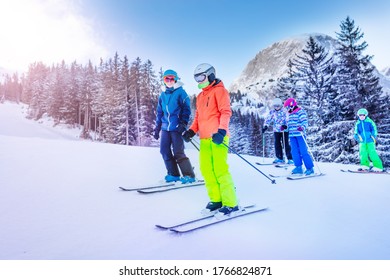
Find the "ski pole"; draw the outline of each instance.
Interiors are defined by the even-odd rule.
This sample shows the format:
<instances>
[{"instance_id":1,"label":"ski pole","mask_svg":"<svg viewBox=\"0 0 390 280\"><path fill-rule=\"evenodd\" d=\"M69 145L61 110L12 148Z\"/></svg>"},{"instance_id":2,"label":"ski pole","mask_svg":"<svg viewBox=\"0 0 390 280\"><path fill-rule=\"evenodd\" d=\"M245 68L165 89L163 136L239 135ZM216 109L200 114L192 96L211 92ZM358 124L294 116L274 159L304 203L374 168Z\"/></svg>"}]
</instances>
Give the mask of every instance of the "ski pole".
<instances>
[{"instance_id":1,"label":"ski pole","mask_svg":"<svg viewBox=\"0 0 390 280\"><path fill-rule=\"evenodd\" d=\"M286 160L288 160L287 157L286 148L285 135L284 131L282 131L283 139L282 137L283 147L283 153L286 157Z\"/></svg>"},{"instance_id":2,"label":"ski pole","mask_svg":"<svg viewBox=\"0 0 390 280\"><path fill-rule=\"evenodd\" d=\"M257 168L243 157L239 154L232 148L227 145L228 144L223 143L221 143L225 146L231 151L238 156L248 164L255 169L264 176L272 182L272 184L276 184L276 181L275 180L270 178L260 170Z\"/></svg>"},{"instance_id":3,"label":"ski pole","mask_svg":"<svg viewBox=\"0 0 390 280\"><path fill-rule=\"evenodd\" d=\"M306 140L302 131L301 130L301 135L304 141L310 155L312 159L317 167L320 174L322 174L322 173L318 165L316 160L315 159L313 154Z\"/></svg>"},{"instance_id":4,"label":"ski pole","mask_svg":"<svg viewBox=\"0 0 390 280\"><path fill-rule=\"evenodd\" d=\"M199 151L200 151L199 147L194 143L192 139L190 139L191 144Z\"/></svg>"}]
</instances>

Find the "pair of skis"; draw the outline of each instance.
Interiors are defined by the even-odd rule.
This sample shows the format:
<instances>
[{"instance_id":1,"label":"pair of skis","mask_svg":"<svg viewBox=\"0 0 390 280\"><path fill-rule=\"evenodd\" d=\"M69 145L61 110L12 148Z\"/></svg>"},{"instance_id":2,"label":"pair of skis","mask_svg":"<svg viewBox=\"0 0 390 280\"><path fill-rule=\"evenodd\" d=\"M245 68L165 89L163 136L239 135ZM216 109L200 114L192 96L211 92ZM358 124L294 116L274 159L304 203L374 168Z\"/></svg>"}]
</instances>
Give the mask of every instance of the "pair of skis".
<instances>
[{"instance_id":1,"label":"pair of skis","mask_svg":"<svg viewBox=\"0 0 390 280\"><path fill-rule=\"evenodd\" d=\"M221 215L223 216L216 215L215 216L216 212L210 212L210 214L204 215L178 223L170 225L156 225L156 227L162 229L177 233L185 233L190 232L213 225L236 218L263 211L267 210L267 207L263 208L256 208L255 205L250 205L243 207L238 211L233 212L229 215ZM193 187L196 186L204 185L204 180L200 180L193 183L182 184L180 183L169 183L150 186L137 188L130 188L118 187L123 191L135 191L139 193L146 194L154 193Z\"/></svg>"},{"instance_id":2,"label":"pair of skis","mask_svg":"<svg viewBox=\"0 0 390 280\"><path fill-rule=\"evenodd\" d=\"M259 208L254 205L246 205L248 206L241 207L241 209L237 211L233 212L229 215L220 215L215 212L210 212L210 214L202 215L202 216L180 222L175 224L169 225L161 225L157 224L156 227L163 230L168 230L175 233L186 233L195 231L204 228L227 221L240 217L268 210L269 207Z\"/></svg>"},{"instance_id":3,"label":"pair of skis","mask_svg":"<svg viewBox=\"0 0 390 280\"><path fill-rule=\"evenodd\" d=\"M289 180L298 180L310 178L315 177L323 176L326 174L322 173L313 173L315 174L306 175L302 174L296 175L291 174L283 175L276 175L270 174L268 175L274 178L285 178Z\"/></svg>"},{"instance_id":4,"label":"pair of skis","mask_svg":"<svg viewBox=\"0 0 390 280\"><path fill-rule=\"evenodd\" d=\"M167 183L150 186L134 188L132 188L118 187L123 191L135 191L142 194L147 194L165 192L180 189L187 188L204 185L204 180L199 180L192 183L190 183L182 184L181 182L171 183Z\"/></svg>"},{"instance_id":5,"label":"pair of skis","mask_svg":"<svg viewBox=\"0 0 390 280\"><path fill-rule=\"evenodd\" d=\"M350 169L346 170L342 169L339 171L352 173L369 174L375 174L390 175L390 172L386 171L379 172L375 171L367 170L369 171L359 170L348 170Z\"/></svg>"},{"instance_id":6,"label":"pair of skis","mask_svg":"<svg viewBox=\"0 0 390 280\"><path fill-rule=\"evenodd\" d=\"M273 166L277 168L282 168L286 169L293 166L293 165L285 163L266 163L256 162L257 165L264 166Z\"/></svg>"}]
</instances>

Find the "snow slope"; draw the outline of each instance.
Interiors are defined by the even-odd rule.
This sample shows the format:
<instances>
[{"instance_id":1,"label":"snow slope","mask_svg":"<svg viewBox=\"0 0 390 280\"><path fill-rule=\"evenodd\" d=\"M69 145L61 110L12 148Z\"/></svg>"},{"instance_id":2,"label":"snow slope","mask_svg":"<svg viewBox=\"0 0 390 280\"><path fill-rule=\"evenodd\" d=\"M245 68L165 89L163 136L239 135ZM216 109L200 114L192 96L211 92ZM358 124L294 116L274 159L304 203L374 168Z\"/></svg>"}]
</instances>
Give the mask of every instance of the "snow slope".
<instances>
[{"instance_id":1,"label":"snow slope","mask_svg":"<svg viewBox=\"0 0 390 280\"><path fill-rule=\"evenodd\" d=\"M188 234L179 235L159 230L153 226L157 223L169 223L196 215L208 201L204 186L151 195L119 191L118 186L134 187L158 182L164 175L164 167L158 148L131 147L78 140L75 131L63 128L52 127L25 119L21 105L0 103L0 259L5 260L249 260L367 260L390 259L390 175L349 174L340 172L339 168L354 168L340 164L321 163L317 165L326 176L290 182L280 177L275 185L235 155L229 156L230 166L242 204L251 203L269 207L268 211L240 218ZM188 147L187 152L199 177L198 152L192 147ZM264 172L282 173L286 172L270 166L258 167ZM260 158L245 156L251 162L264 161Z\"/></svg>"}]
</instances>

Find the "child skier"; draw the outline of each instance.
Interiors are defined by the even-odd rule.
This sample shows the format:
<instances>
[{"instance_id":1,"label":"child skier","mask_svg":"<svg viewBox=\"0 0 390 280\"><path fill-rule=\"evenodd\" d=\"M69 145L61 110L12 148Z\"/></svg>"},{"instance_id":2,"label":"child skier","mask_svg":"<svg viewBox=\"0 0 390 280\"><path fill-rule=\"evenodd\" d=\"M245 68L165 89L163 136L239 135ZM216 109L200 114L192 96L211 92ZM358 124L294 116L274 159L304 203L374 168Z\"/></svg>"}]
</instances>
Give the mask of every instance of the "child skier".
<instances>
[{"instance_id":1,"label":"child skier","mask_svg":"<svg viewBox=\"0 0 390 280\"><path fill-rule=\"evenodd\" d=\"M273 109L271 109L265 120L265 125L262 130L263 134L268 128L268 126L273 125L274 139L274 146L276 158L273 162L274 164L285 163L283 155L283 149L286 155L288 164L293 164L290 145L288 140L289 136L287 129L287 112L283 108L283 104L281 98L275 98L272 102Z\"/></svg>"},{"instance_id":2,"label":"child skier","mask_svg":"<svg viewBox=\"0 0 390 280\"><path fill-rule=\"evenodd\" d=\"M289 98L284 102L284 107L286 107L289 114L288 116L288 120L289 138L292 152L292 156L294 163L295 167L290 174L303 174L302 165L302 160L306 168L305 175L309 175L314 174L314 166L313 161L308 151L308 148L306 144L306 135L305 135L308 125L307 115L304 109L298 107L296 100L293 98Z\"/></svg>"},{"instance_id":3,"label":"child skier","mask_svg":"<svg viewBox=\"0 0 390 280\"><path fill-rule=\"evenodd\" d=\"M190 100L187 94L183 88L176 72L172 70L166 70L163 75L163 80L165 87L158 100L156 119L156 123L154 131L154 137L157 141L161 130L160 152L164 161L167 171L165 178L165 182L173 182L180 181L183 183L191 183L195 181L195 175L189 159L184 152L184 143L182 138L182 134L186 129L191 114L190 105ZM179 167L183 176L184 177L180 177Z\"/></svg>"},{"instance_id":4,"label":"child skier","mask_svg":"<svg viewBox=\"0 0 390 280\"><path fill-rule=\"evenodd\" d=\"M377 140L377 130L376 125L373 120L368 117L368 111L364 108L362 108L357 111L358 119L355 125L354 134L354 138L359 144L360 156L360 160L361 168L358 169L361 171L369 171L370 167L370 158L373 165L372 171L379 172L383 172L383 165L381 160L376 151L375 145Z\"/></svg>"},{"instance_id":5,"label":"child skier","mask_svg":"<svg viewBox=\"0 0 390 280\"><path fill-rule=\"evenodd\" d=\"M235 187L232 177L229 171L227 162L228 154L229 132L228 128L232 112L231 111L229 94L221 80L216 78L214 67L206 63L202 63L195 68L194 74L194 78L198 84L198 88L202 90L197 97L195 117L191 126L183 135L184 141L189 142L196 133L199 133L200 143L200 151L199 155L201 172L205 180L206 187L210 201L206 206L206 211L210 212L217 211L221 214L226 215L239 210Z\"/></svg>"}]
</instances>

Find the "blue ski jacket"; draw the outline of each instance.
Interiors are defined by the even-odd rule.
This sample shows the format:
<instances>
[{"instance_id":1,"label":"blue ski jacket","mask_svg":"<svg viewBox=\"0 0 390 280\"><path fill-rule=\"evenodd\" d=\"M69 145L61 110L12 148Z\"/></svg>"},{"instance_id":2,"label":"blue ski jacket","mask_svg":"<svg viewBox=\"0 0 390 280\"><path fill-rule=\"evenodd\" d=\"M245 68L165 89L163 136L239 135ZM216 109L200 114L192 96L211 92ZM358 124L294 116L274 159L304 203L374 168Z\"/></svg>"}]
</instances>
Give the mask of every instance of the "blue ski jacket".
<instances>
[{"instance_id":1,"label":"blue ski jacket","mask_svg":"<svg viewBox=\"0 0 390 280\"><path fill-rule=\"evenodd\" d=\"M377 129L376 125L373 120L368 117L366 117L363 121L359 119L356 123L355 125L354 136L355 140L359 142L360 143L366 143L375 142L377 137Z\"/></svg>"},{"instance_id":2,"label":"blue ski jacket","mask_svg":"<svg viewBox=\"0 0 390 280\"><path fill-rule=\"evenodd\" d=\"M188 95L182 87L183 83L179 81L174 84L174 87L170 88L165 87L165 91L160 94L157 107L156 122L156 128L161 129L167 131L176 131L180 123L185 126L188 124L191 113L190 104L190 99Z\"/></svg>"}]
</instances>

